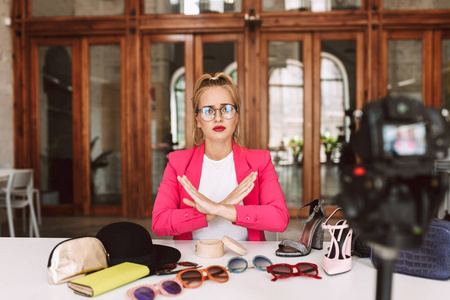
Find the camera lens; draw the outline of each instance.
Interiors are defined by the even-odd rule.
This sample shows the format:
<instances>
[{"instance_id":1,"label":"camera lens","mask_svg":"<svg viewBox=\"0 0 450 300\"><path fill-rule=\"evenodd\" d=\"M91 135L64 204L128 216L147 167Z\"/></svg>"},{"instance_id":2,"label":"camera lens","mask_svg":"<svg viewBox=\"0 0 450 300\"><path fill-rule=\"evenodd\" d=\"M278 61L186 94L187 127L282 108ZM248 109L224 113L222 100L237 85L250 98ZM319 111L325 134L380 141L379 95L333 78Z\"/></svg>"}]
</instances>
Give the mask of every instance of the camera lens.
<instances>
[{"instance_id":1,"label":"camera lens","mask_svg":"<svg viewBox=\"0 0 450 300\"><path fill-rule=\"evenodd\" d=\"M397 112L400 114L404 114L408 112L409 111L409 107L406 103L400 102L399 104L398 102L397 108Z\"/></svg>"}]
</instances>

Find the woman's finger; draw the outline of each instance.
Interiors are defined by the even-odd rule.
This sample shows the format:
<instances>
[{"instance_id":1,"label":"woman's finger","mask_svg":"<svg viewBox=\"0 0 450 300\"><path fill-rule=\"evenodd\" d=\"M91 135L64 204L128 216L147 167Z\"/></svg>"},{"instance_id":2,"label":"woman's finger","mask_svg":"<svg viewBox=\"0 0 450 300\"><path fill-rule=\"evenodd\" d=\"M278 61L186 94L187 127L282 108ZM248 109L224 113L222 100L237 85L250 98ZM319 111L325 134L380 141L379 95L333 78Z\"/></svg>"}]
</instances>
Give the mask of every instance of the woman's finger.
<instances>
[{"instance_id":1,"label":"woman's finger","mask_svg":"<svg viewBox=\"0 0 450 300\"><path fill-rule=\"evenodd\" d=\"M185 185L190 188L194 188L192 184L186 176L187 175L184 175L181 177Z\"/></svg>"},{"instance_id":2,"label":"woman's finger","mask_svg":"<svg viewBox=\"0 0 450 300\"><path fill-rule=\"evenodd\" d=\"M198 197L198 192L196 188L192 185L185 175L181 176L183 177L178 176L177 178L184 188L189 195L194 198Z\"/></svg>"},{"instance_id":3,"label":"woman's finger","mask_svg":"<svg viewBox=\"0 0 450 300\"><path fill-rule=\"evenodd\" d=\"M251 172L241 183L253 182L256 178L256 176L257 172Z\"/></svg>"},{"instance_id":4,"label":"woman's finger","mask_svg":"<svg viewBox=\"0 0 450 300\"><path fill-rule=\"evenodd\" d=\"M184 203L189 206L191 207L195 207L196 205L194 201L184 198L183 200L183 204Z\"/></svg>"}]
</instances>

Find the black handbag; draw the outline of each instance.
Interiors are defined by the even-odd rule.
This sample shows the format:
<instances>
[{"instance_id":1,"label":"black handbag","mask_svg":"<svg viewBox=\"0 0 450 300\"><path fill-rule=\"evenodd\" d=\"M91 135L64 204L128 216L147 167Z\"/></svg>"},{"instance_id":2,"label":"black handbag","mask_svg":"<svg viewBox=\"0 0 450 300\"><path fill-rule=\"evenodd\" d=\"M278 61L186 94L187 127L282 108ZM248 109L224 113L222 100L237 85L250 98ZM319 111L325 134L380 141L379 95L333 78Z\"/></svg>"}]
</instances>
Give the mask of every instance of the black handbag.
<instances>
[{"instance_id":1,"label":"black handbag","mask_svg":"<svg viewBox=\"0 0 450 300\"><path fill-rule=\"evenodd\" d=\"M448 221L438 219L434 219L430 224L426 234L424 243L421 247L412 249L405 249L399 250L397 261L394 268L394 272L414 276L432 279L445 280L450 279L450 222ZM372 264L377 268L377 263L372 247L371 256Z\"/></svg>"},{"instance_id":2,"label":"black handbag","mask_svg":"<svg viewBox=\"0 0 450 300\"><path fill-rule=\"evenodd\" d=\"M371 255L371 247L365 240L360 237L360 235L356 235L353 237L352 244L352 255L355 255L362 258L370 257Z\"/></svg>"}]
</instances>

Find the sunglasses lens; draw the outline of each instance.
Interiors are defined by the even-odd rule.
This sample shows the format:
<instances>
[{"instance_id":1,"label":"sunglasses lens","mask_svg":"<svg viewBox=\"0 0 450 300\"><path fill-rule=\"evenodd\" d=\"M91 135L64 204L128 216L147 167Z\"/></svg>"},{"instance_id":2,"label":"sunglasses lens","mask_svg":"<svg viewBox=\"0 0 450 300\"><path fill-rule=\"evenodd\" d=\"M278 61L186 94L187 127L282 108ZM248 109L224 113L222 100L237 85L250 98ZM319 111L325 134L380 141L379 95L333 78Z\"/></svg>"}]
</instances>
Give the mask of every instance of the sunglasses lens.
<instances>
[{"instance_id":1,"label":"sunglasses lens","mask_svg":"<svg viewBox=\"0 0 450 300\"><path fill-rule=\"evenodd\" d=\"M254 258L253 263L258 269L266 271L264 270L266 270L268 266L272 265L271 261L266 257L262 256L258 256Z\"/></svg>"},{"instance_id":2,"label":"sunglasses lens","mask_svg":"<svg viewBox=\"0 0 450 300\"><path fill-rule=\"evenodd\" d=\"M273 274L281 277L288 276L291 274L291 268L289 266L283 265L279 265L272 268L272 272Z\"/></svg>"},{"instance_id":3,"label":"sunglasses lens","mask_svg":"<svg viewBox=\"0 0 450 300\"><path fill-rule=\"evenodd\" d=\"M169 272L175 269L176 268L176 264L167 264L162 266L158 268L157 267L156 273L162 273Z\"/></svg>"},{"instance_id":4,"label":"sunglasses lens","mask_svg":"<svg viewBox=\"0 0 450 300\"><path fill-rule=\"evenodd\" d=\"M170 280L163 282L161 286L166 292L172 295L176 295L181 293L181 287L177 282Z\"/></svg>"},{"instance_id":5,"label":"sunglasses lens","mask_svg":"<svg viewBox=\"0 0 450 300\"><path fill-rule=\"evenodd\" d=\"M187 262L178 262L177 264L184 267L195 267L199 264L195 263L189 262L185 261Z\"/></svg>"},{"instance_id":6,"label":"sunglasses lens","mask_svg":"<svg viewBox=\"0 0 450 300\"><path fill-rule=\"evenodd\" d=\"M208 268L207 271L215 280L222 282L224 282L228 280L228 275L226 271L222 268L213 266L213 267Z\"/></svg>"},{"instance_id":7,"label":"sunglasses lens","mask_svg":"<svg viewBox=\"0 0 450 300\"><path fill-rule=\"evenodd\" d=\"M134 291L134 297L139 300L152 300L155 298L155 294L153 290L147 287L140 287Z\"/></svg>"},{"instance_id":8,"label":"sunglasses lens","mask_svg":"<svg viewBox=\"0 0 450 300\"><path fill-rule=\"evenodd\" d=\"M318 275L318 272L316 268L315 267L308 264L299 264L298 266L299 270L305 274L312 275Z\"/></svg>"},{"instance_id":9,"label":"sunglasses lens","mask_svg":"<svg viewBox=\"0 0 450 300\"><path fill-rule=\"evenodd\" d=\"M195 270L189 270L185 272L180 274L180 277L183 282L185 286L195 286L199 285L202 281L202 275L199 271Z\"/></svg>"},{"instance_id":10,"label":"sunglasses lens","mask_svg":"<svg viewBox=\"0 0 450 300\"><path fill-rule=\"evenodd\" d=\"M244 260L240 258L232 258L228 263L228 268L231 272L236 273L240 273L244 272L247 268L247 262Z\"/></svg>"}]
</instances>

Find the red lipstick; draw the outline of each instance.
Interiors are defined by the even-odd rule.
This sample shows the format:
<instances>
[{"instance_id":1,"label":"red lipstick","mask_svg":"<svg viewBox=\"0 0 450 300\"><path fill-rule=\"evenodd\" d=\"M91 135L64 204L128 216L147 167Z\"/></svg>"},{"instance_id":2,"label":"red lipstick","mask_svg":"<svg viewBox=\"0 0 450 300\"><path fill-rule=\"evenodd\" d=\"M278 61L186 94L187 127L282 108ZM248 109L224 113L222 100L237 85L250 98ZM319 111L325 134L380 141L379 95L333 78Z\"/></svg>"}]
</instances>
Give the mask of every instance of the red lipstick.
<instances>
[{"instance_id":1,"label":"red lipstick","mask_svg":"<svg viewBox=\"0 0 450 300\"><path fill-rule=\"evenodd\" d=\"M223 126L216 126L212 129L217 132L221 132L225 130L226 128Z\"/></svg>"}]
</instances>

